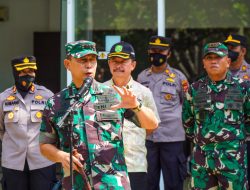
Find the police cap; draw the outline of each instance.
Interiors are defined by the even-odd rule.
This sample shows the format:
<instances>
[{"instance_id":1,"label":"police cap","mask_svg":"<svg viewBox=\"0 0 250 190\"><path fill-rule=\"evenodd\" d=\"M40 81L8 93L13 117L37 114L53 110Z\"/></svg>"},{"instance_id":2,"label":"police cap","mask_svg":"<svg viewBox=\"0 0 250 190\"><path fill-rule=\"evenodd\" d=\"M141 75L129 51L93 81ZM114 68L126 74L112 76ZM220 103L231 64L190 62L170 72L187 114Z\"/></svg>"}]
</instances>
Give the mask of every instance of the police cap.
<instances>
[{"instance_id":1,"label":"police cap","mask_svg":"<svg viewBox=\"0 0 250 190\"><path fill-rule=\"evenodd\" d=\"M15 71L20 71L28 68L32 69L37 70L36 59L34 56L18 56L20 57L16 57L11 60L11 62L12 66Z\"/></svg>"},{"instance_id":2,"label":"police cap","mask_svg":"<svg viewBox=\"0 0 250 190\"><path fill-rule=\"evenodd\" d=\"M224 42L226 45L238 46L240 45L244 47L247 47L247 38L244 36L236 34L230 34Z\"/></svg>"},{"instance_id":3,"label":"police cap","mask_svg":"<svg viewBox=\"0 0 250 190\"><path fill-rule=\"evenodd\" d=\"M172 39L169 37L156 36L152 36L149 41L148 49L155 48L163 50L169 49L172 43Z\"/></svg>"}]
</instances>

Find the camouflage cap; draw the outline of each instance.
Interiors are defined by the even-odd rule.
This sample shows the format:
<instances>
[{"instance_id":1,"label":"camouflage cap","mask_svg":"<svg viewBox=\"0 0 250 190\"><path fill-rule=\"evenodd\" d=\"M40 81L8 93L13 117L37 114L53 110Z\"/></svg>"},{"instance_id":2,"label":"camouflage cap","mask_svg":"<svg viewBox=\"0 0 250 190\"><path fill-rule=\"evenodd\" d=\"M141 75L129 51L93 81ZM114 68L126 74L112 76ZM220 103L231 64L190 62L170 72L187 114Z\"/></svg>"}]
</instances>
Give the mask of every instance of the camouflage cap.
<instances>
[{"instance_id":1,"label":"camouflage cap","mask_svg":"<svg viewBox=\"0 0 250 190\"><path fill-rule=\"evenodd\" d=\"M16 57L11 60L11 62L12 66L15 71L20 71L28 68L31 69L37 70L36 59L34 56L18 56L20 57Z\"/></svg>"},{"instance_id":2,"label":"camouflage cap","mask_svg":"<svg viewBox=\"0 0 250 190\"><path fill-rule=\"evenodd\" d=\"M66 50L66 54L69 55L73 56L75 58L79 58L84 56L90 54L98 55L96 49L96 44L94 42L83 40L79 40L81 41L76 41L67 43L65 46Z\"/></svg>"},{"instance_id":3,"label":"camouflage cap","mask_svg":"<svg viewBox=\"0 0 250 190\"><path fill-rule=\"evenodd\" d=\"M221 57L223 57L227 55L228 55L228 49L223 43L217 42L213 42L215 43L209 43L204 46L203 52L203 56L204 58L207 54L212 53L216 54Z\"/></svg>"}]
</instances>

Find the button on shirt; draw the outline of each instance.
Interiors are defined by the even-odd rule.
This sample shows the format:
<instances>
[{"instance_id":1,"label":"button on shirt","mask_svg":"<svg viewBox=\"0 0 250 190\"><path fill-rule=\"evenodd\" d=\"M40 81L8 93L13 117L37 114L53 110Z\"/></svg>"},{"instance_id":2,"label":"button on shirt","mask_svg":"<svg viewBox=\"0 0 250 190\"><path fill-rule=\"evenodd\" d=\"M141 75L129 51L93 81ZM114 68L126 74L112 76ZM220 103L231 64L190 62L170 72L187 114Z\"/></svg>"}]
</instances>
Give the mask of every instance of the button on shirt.
<instances>
[{"instance_id":1,"label":"button on shirt","mask_svg":"<svg viewBox=\"0 0 250 190\"><path fill-rule=\"evenodd\" d=\"M0 94L0 137L2 141L2 166L11 169L23 171L24 167L26 158L28 163L30 170L34 170L54 164L41 155L39 145L39 137L40 125L44 107L47 99L53 95L53 93L44 87L38 85L34 85L24 99L22 98L21 94L17 91L15 87L9 88Z\"/></svg>"},{"instance_id":2,"label":"button on shirt","mask_svg":"<svg viewBox=\"0 0 250 190\"><path fill-rule=\"evenodd\" d=\"M140 73L138 77L138 82L147 87L152 91L155 102L158 110L159 116L161 121L158 128L150 135L146 139L156 142L168 142L185 141L185 133L183 128L182 119L182 107L184 92L188 87L188 83L186 77L179 71L169 66L167 66L166 70L161 73L153 73L151 68L145 70Z\"/></svg>"},{"instance_id":3,"label":"button on shirt","mask_svg":"<svg viewBox=\"0 0 250 190\"><path fill-rule=\"evenodd\" d=\"M147 151L145 145L146 134L146 130L137 126L132 122L126 119L124 121L123 132L123 136L124 148L126 164L128 168L128 172L147 172L147 162L146 157ZM159 117L157 111L156 105L155 105L152 93L150 90L139 83L135 81L131 78L128 84L127 83L127 88L131 89L132 91L141 102L143 106L150 108L156 115L158 119ZM110 81L105 82L106 85L111 86L114 84L112 80L108 80Z\"/></svg>"}]
</instances>

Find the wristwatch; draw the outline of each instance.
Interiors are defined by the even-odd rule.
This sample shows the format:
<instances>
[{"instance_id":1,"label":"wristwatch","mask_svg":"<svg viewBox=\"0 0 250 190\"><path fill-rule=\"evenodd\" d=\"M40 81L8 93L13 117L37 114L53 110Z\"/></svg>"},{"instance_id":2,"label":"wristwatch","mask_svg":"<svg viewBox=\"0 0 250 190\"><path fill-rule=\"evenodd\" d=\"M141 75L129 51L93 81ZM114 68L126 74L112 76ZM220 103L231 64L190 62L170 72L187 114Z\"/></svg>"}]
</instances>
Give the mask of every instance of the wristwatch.
<instances>
[{"instance_id":1,"label":"wristwatch","mask_svg":"<svg viewBox=\"0 0 250 190\"><path fill-rule=\"evenodd\" d=\"M132 111L136 113L137 112L141 111L142 104L141 101L137 101L139 102L139 105L134 108L131 109Z\"/></svg>"}]
</instances>

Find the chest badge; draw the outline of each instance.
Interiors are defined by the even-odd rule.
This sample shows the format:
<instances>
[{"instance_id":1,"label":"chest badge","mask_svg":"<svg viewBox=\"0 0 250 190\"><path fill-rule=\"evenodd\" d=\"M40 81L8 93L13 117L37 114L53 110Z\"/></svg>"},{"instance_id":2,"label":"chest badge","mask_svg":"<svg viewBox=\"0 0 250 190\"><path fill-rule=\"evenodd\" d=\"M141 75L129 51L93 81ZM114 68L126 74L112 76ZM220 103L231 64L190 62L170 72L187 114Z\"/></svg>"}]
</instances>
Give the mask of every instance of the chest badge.
<instances>
[{"instance_id":1,"label":"chest badge","mask_svg":"<svg viewBox=\"0 0 250 190\"><path fill-rule=\"evenodd\" d=\"M43 99L43 96L39 95L36 95L35 98L36 100L40 100Z\"/></svg>"},{"instance_id":2,"label":"chest badge","mask_svg":"<svg viewBox=\"0 0 250 190\"><path fill-rule=\"evenodd\" d=\"M170 72L169 77L174 78L176 77L176 74L175 73L171 73Z\"/></svg>"},{"instance_id":3,"label":"chest badge","mask_svg":"<svg viewBox=\"0 0 250 190\"><path fill-rule=\"evenodd\" d=\"M11 112L9 113L8 114L8 119L13 119L14 118L14 114L15 113Z\"/></svg>"},{"instance_id":4,"label":"chest badge","mask_svg":"<svg viewBox=\"0 0 250 190\"><path fill-rule=\"evenodd\" d=\"M244 64L242 67L242 71L246 71L247 68Z\"/></svg>"},{"instance_id":5,"label":"chest badge","mask_svg":"<svg viewBox=\"0 0 250 190\"><path fill-rule=\"evenodd\" d=\"M243 78L244 79L249 79L249 76L248 75L244 75Z\"/></svg>"},{"instance_id":6,"label":"chest badge","mask_svg":"<svg viewBox=\"0 0 250 190\"><path fill-rule=\"evenodd\" d=\"M165 70L166 74L169 74L170 73L169 69L167 69Z\"/></svg>"},{"instance_id":7,"label":"chest badge","mask_svg":"<svg viewBox=\"0 0 250 190\"><path fill-rule=\"evenodd\" d=\"M42 112L38 111L36 114L36 116L39 120L42 116Z\"/></svg>"},{"instance_id":8,"label":"chest badge","mask_svg":"<svg viewBox=\"0 0 250 190\"><path fill-rule=\"evenodd\" d=\"M16 97L14 96L9 96L9 98L8 96L6 100L11 101L16 99Z\"/></svg>"},{"instance_id":9,"label":"chest badge","mask_svg":"<svg viewBox=\"0 0 250 190\"><path fill-rule=\"evenodd\" d=\"M172 95L170 94L166 94L165 97L166 100L171 100L172 99Z\"/></svg>"},{"instance_id":10,"label":"chest badge","mask_svg":"<svg viewBox=\"0 0 250 190\"><path fill-rule=\"evenodd\" d=\"M172 78L167 78L166 80L172 83L174 83L176 81Z\"/></svg>"}]
</instances>

